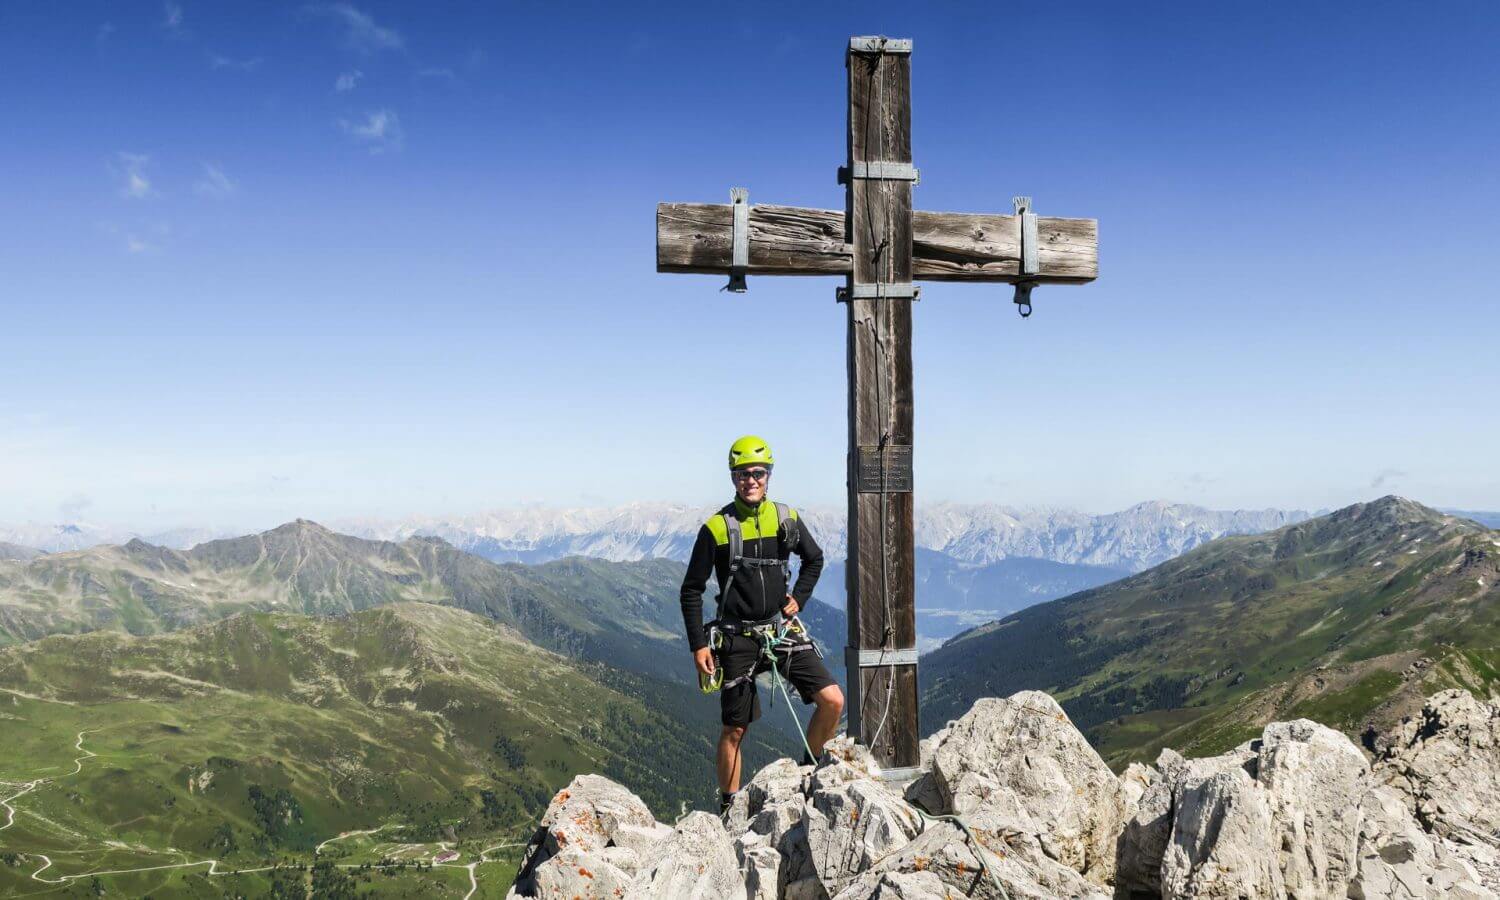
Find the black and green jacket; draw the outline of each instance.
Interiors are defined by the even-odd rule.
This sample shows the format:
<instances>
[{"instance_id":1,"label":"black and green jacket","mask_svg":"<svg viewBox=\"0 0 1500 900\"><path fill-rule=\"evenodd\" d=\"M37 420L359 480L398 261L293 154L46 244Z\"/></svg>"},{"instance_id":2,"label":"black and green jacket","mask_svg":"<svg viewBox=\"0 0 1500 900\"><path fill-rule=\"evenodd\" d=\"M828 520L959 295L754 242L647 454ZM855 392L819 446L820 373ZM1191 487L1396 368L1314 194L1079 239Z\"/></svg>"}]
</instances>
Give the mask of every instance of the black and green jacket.
<instances>
[{"instance_id":1,"label":"black and green jacket","mask_svg":"<svg viewBox=\"0 0 1500 900\"><path fill-rule=\"evenodd\" d=\"M795 584L789 591L780 567L772 566L743 567L734 574L732 583L726 584L730 564L728 532L722 514L716 513L700 527L681 589L680 600L689 645L695 651L707 645L702 612L702 598L710 573L716 576L719 590L717 618L750 622L764 621L778 615L789 592L805 608L823 568L823 552L813 538L807 524L793 508L789 516L798 521L795 545L788 545L784 529L779 529L774 501L766 498L754 509L736 497L733 504L741 532L744 557L788 559L793 552L802 560Z\"/></svg>"}]
</instances>

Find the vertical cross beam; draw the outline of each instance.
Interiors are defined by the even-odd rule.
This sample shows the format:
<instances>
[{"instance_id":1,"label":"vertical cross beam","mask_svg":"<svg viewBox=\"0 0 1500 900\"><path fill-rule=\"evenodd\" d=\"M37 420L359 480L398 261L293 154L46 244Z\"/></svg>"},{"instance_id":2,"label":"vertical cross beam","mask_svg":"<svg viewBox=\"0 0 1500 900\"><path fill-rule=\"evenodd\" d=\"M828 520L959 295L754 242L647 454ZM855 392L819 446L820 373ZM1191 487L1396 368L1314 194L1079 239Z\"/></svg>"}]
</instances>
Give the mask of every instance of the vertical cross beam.
<instances>
[{"instance_id":1,"label":"vertical cross beam","mask_svg":"<svg viewBox=\"0 0 1500 900\"><path fill-rule=\"evenodd\" d=\"M912 314L912 195L910 123L910 41L854 37L846 57L849 101L846 238L853 255L852 272L842 295L848 312L847 358L849 391L848 488L848 633L849 732L868 746L883 769L902 769L919 765L918 695L915 658L914 531L911 468L913 429L911 334Z\"/></svg>"}]
</instances>

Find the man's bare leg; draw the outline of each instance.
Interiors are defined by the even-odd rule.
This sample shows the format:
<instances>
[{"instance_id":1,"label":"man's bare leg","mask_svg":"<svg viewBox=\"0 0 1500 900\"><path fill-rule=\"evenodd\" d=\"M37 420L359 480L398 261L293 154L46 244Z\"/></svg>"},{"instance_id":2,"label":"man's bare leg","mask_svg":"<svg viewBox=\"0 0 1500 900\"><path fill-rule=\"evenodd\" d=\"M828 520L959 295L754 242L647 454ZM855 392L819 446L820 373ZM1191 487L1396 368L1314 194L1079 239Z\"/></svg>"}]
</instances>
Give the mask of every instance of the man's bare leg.
<instances>
[{"instance_id":1,"label":"man's bare leg","mask_svg":"<svg viewBox=\"0 0 1500 900\"><path fill-rule=\"evenodd\" d=\"M741 757L740 746L746 731L745 726L723 726L717 749L717 772L720 791L731 795L739 790L741 774Z\"/></svg>"},{"instance_id":2,"label":"man's bare leg","mask_svg":"<svg viewBox=\"0 0 1500 900\"><path fill-rule=\"evenodd\" d=\"M815 710L807 728L807 740L814 757L820 755L827 741L834 737L844 705L844 695L837 684L826 686L814 695Z\"/></svg>"}]
</instances>

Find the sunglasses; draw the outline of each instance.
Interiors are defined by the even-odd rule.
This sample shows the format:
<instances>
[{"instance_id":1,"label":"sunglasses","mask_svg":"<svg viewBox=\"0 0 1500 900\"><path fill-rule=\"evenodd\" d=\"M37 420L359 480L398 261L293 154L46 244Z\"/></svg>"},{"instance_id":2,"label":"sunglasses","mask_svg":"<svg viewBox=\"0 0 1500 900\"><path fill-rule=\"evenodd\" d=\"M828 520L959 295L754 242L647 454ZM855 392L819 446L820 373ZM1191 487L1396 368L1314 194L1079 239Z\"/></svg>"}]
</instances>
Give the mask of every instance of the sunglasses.
<instances>
[{"instance_id":1,"label":"sunglasses","mask_svg":"<svg viewBox=\"0 0 1500 900\"><path fill-rule=\"evenodd\" d=\"M731 477L736 481L746 481L752 479L759 481L764 481L770 476L770 470L765 468L748 469L732 470Z\"/></svg>"}]
</instances>

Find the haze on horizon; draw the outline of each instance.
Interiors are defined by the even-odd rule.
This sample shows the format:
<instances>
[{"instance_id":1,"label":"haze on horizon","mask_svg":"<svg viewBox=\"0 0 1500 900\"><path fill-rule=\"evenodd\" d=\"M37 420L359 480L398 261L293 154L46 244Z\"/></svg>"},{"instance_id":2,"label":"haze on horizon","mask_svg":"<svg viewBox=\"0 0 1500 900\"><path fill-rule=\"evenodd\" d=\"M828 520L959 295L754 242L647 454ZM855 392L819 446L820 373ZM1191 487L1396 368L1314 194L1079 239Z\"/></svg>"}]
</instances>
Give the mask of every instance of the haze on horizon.
<instances>
[{"instance_id":1,"label":"haze on horizon","mask_svg":"<svg viewBox=\"0 0 1500 900\"><path fill-rule=\"evenodd\" d=\"M581 17L554 7L447 6L439 13L386 1L229 8L185 2L6 4L0 11L7 137L1 144L0 281L5 308L0 400L0 522L93 520L141 528L467 513L519 504L711 503L727 494L723 448L743 431L767 435L782 460L772 493L803 504L840 504L844 489L844 317L829 279L752 279L746 296L719 293L720 278L656 275L651 217L657 200L723 201L731 184L748 186L752 202L839 207L845 103L841 48L851 33L911 36L919 208L1007 211L1012 194L1032 194L1039 213L1100 219L1101 278L1086 288L1038 290L1035 316L1021 323L1001 286L926 284L914 332L918 499L1112 511L1154 498L1218 508L1328 509L1394 492L1437 508L1500 509L1494 344L1500 317L1488 263L1496 245L1500 10L1484 5L1265 5L978 9L760 4L754 10L600 7Z\"/></svg>"}]
</instances>

